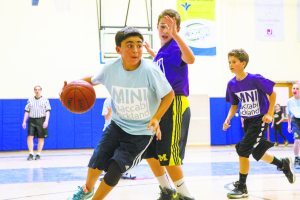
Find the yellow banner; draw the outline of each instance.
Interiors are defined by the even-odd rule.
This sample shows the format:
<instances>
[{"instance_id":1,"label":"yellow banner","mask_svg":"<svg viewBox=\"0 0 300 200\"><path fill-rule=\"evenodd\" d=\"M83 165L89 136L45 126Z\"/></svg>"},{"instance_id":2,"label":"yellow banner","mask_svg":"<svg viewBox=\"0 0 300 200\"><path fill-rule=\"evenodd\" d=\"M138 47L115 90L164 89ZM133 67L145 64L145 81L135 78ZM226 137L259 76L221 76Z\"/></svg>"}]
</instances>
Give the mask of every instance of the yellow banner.
<instances>
[{"instance_id":1,"label":"yellow banner","mask_svg":"<svg viewBox=\"0 0 300 200\"><path fill-rule=\"evenodd\" d=\"M181 16L182 20L183 21L194 18L199 18L209 20L215 20L215 0L177 0L177 10Z\"/></svg>"},{"instance_id":2,"label":"yellow banner","mask_svg":"<svg viewBox=\"0 0 300 200\"><path fill-rule=\"evenodd\" d=\"M206 56L216 56L216 34L215 11L215 0L177 0L177 10L180 15L182 20L180 32L186 42L192 50L195 55Z\"/></svg>"}]
</instances>

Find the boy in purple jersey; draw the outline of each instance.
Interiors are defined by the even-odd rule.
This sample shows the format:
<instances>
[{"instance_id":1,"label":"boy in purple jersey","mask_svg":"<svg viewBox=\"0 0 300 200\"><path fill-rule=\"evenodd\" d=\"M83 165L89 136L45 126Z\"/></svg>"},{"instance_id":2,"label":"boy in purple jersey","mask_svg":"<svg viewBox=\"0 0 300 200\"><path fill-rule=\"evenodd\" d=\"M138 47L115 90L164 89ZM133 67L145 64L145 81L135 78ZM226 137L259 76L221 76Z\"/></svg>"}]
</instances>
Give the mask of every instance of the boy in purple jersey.
<instances>
[{"instance_id":1,"label":"boy in purple jersey","mask_svg":"<svg viewBox=\"0 0 300 200\"><path fill-rule=\"evenodd\" d=\"M246 184L246 181L250 166L249 163L249 156L252 155L256 161L262 160L275 166L284 173L290 183L295 183L295 175L292 170L291 165L291 159L287 158L279 159L272 155L266 153L268 149L274 146L274 143L267 141L264 137L264 132L269 124L272 120L274 106L276 98L276 94L273 90L274 82L258 74L251 74L244 71L249 61L249 55L242 49L234 49L228 53L228 59L231 72L235 74L236 76L228 82L226 94L226 101L232 104L227 117L223 125L223 130L226 131L230 126L230 120L235 114L238 108L238 104L240 103L240 114L244 119L244 136L240 142L236 146L236 150L239 157L240 169L239 180L233 183L234 189L226 195L228 196L226 197L235 199L247 197L248 195Z\"/></svg>"},{"instance_id":2,"label":"boy in purple jersey","mask_svg":"<svg viewBox=\"0 0 300 200\"><path fill-rule=\"evenodd\" d=\"M184 156L188 133L190 117L190 110L187 97L189 94L188 66L194 62L195 58L190 48L187 46L178 33L180 29L180 16L176 10L168 9L159 14L157 26L161 43L161 47L157 54L154 52L146 42L145 47L148 52L154 59L164 74L171 85L175 93L175 97L171 105L160 122L160 126L162 133L162 140L160 141L154 140L148 149L145 157L160 185L161 193L159 199L167 200L171 199L190 200L194 199L188 190L184 178L183 172L181 167ZM178 195L170 183L166 171L167 171L175 185Z\"/></svg>"}]
</instances>

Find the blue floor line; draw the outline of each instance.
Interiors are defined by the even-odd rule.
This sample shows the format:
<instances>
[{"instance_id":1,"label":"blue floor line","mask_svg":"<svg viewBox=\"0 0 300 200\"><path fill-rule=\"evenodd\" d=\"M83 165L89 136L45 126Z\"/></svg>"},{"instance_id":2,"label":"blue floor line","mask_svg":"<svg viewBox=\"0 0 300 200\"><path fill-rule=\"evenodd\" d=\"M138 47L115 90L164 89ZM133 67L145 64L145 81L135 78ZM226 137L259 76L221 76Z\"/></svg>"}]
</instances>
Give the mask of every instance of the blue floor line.
<instances>
[{"instance_id":1,"label":"blue floor line","mask_svg":"<svg viewBox=\"0 0 300 200\"><path fill-rule=\"evenodd\" d=\"M83 181L86 177L87 167L54 167L50 168L33 168L11 169L0 169L0 184L24 183L39 182L51 182L74 181ZM184 173L186 177L195 176L219 176L234 175L238 175L239 168L239 164L236 162L216 162L212 163L187 163L183 165ZM274 165L267 164L262 162L251 162L250 174L282 174L282 172L278 171ZM152 172L147 164L141 164L130 171L136 175L138 179L148 179L153 178Z\"/></svg>"}]
</instances>

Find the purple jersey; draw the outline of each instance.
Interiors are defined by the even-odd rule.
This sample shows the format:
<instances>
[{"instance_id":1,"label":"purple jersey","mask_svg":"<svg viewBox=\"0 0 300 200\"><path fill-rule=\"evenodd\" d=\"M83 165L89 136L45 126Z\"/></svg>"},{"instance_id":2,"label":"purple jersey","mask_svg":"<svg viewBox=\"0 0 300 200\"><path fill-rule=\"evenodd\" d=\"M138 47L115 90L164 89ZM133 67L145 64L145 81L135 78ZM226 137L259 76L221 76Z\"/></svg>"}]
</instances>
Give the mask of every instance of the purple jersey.
<instances>
[{"instance_id":1,"label":"purple jersey","mask_svg":"<svg viewBox=\"0 0 300 200\"><path fill-rule=\"evenodd\" d=\"M240 110L240 115L245 118L251 118L261 116L267 113L269 108L269 101L267 95L271 95L273 91L273 88L275 84L273 81L269 80L258 74L252 74L248 73L247 77L240 81L236 80L236 77L230 80L227 86L226 97L226 101L231 103L233 105L238 105L241 101Z\"/></svg>"},{"instance_id":2,"label":"purple jersey","mask_svg":"<svg viewBox=\"0 0 300 200\"><path fill-rule=\"evenodd\" d=\"M180 49L174 39L173 39L167 43L163 46L162 46L154 59L154 60L161 69L162 71L165 75L168 81L172 87L175 93L175 95L181 95L188 96L189 94L189 89L188 70L188 66L181 58L181 53Z\"/></svg>"}]
</instances>

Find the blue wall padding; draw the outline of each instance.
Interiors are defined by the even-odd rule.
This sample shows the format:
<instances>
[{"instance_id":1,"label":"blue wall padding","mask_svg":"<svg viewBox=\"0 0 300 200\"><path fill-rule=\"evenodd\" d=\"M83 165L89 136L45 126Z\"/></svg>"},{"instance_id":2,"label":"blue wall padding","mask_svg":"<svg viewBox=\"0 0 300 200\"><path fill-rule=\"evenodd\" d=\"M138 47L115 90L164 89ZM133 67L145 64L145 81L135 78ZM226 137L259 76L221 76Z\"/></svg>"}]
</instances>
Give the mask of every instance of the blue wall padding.
<instances>
[{"instance_id":1,"label":"blue wall padding","mask_svg":"<svg viewBox=\"0 0 300 200\"><path fill-rule=\"evenodd\" d=\"M225 98L210 98L210 116L211 138L211 145L230 145L238 143L242 138L244 133L243 132L241 125L241 121L239 116L234 116L231 120L231 126L227 131L223 131L222 128L224 122L227 116L228 112L230 108L230 104L225 101ZM288 134L287 131L287 122L283 122L283 131L287 137L289 143L293 143L294 141L292 134ZM270 140L274 142L274 137L273 130L274 129L270 128ZM279 135L279 142L282 143L283 141ZM265 133L265 137L267 138L267 133Z\"/></svg>"},{"instance_id":2,"label":"blue wall padding","mask_svg":"<svg viewBox=\"0 0 300 200\"><path fill-rule=\"evenodd\" d=\"M10 150L21 149L22 145L22 122L23 116L22 111L25 108L21 108L23 101L21 100L3 100L2 103L2 148L0 149L6 150Z\"/></svg>"},{"instance_id":3,"label":"blue wall padding","mask_svg":"<svg viewBox=\"0 0 300 200\"><path fill-rule=\"evenodd\" d=\"M222 130L222 125L226 117L226 103L224 99L225 98L210 98L210 120L211 140L211 145L223 145L227 144L227 140L228 134L227 134L223 131Z\"/></svg>"},{"instance_id":4,"label":"blue wall padding","mask_svg":"<svg viewBox=\"0 0 300 200\"><path fill-rule=\"evenodd\" d=\"M3 106L3 101L0 101L0 150L2 150L3 144L3 133L2 135L3 131L3 109L1 108L3 108L2 104Z\"/></svg>"},{"instance_id":5,"label":"blue wall padding","mask_svg":"<svg viewBox=\"0 0 300 200\"><path fill-rule=\"evenodd\" d=\"M49 99L52 108L49 125L49 138L46 139L44 149L62 149L85 148L93 148L97 145L99 140L102 136L102 131L104 123L104 119L102 115L102 110L104 99L97 99L95 104L91 110L83 114L74 114L65 109L58 99ZM2 99L0 102L0 151L27 150L27 144L26 140L27 136L27 130L22 130L22 124L24 113L24 108L28 99ZM226 132L221 129L228 112L230 105L225 100L225 98L210 98L210 117L211 145L227 145L236 144L243 136L243 131L241 127L240 117L238 116L233 117L231 121L231 127ZM293 143L293 135L288 133L287 132L287 123L283 122L283 131L288 139L289 143ZM270 140L274 141L273 129L270 127ZM282 143L283 141L281 137L279 137L279 142ZM35 140L35 150L37 146L37 140Z\"/></svg>"},{"instance_id":6,"label":"blue wall padding","mask_svg":"<svg viewBox=\"0 0 300 200\"><path fill-rule=\"evenodd\" d=\"M288 124L287 122L283 122L282 125L282 131L285 136L287 139L289 143L293 143L294 139L293 138L293 134L289 133L288 134L287 128ZM269 129L270 127L270 131L269 135L270 133L269 137L270 135L270 140L274 142L275 141L274 136L274 132L273 127L272 129L270 125ZM278 139L279 143L283 143L283 141L282 137L278 134Z\"/></svg>"},{"instance_id":7,"label":"blue wall padding","mask_svg":"<svg viewBox=\"0 0 300 200\"><path fill-rule=\"evenodd\" d=\"M83 114L74 114L65 109L58 99L49 99L52 109L50 115L50 119L48 131L49 131L49 136L45 141L44 149L60 149L83 148L93 148L102 136L102 132L104 121L102 114L102 108L104 99L97 99L93 108L89 111ZM0 100L0 151L21 150L27 150L27 129L23 131L22 125L24 110L27 100L25 99L6 99L4 100ZM35 138L35 149L38 141Z\"/></svg>"}]
</instances>

